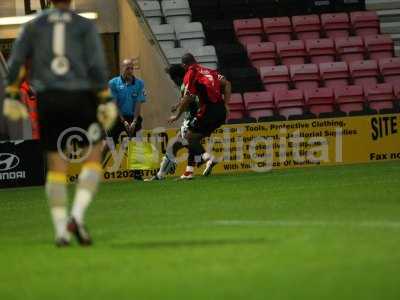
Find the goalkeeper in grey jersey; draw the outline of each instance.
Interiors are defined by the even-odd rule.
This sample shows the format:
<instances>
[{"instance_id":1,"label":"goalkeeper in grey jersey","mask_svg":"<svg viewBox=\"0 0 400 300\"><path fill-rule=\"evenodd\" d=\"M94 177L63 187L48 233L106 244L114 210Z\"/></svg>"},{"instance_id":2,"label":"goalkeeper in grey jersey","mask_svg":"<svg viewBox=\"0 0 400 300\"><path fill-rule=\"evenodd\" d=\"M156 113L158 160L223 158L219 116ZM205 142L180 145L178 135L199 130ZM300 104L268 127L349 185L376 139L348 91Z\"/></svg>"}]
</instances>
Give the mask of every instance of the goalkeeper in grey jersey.
<instances>
[{"instance_id":1,"label":"goalkeeper in grey jersey","mask_svg":"<svg viewBox=\"0 0 400 300\"><path fill-rule=\"evenodd\" d=\"M52 0L54 8L45 11L25 25L14 45L9 63L9 73L4 104L4 115L13 120L17 120L26 117L26 109L19 100L19 81L24 75L24 65L29 62L30 67L28 77L29 81L37 92L39 119L41 126L41 139L47 155L48 167L46 186L46 192L54 225L57 246L69 246L71 233L75 236L80 244L86 246L91 244L91 239L85 227L85 213L96 192L102 174L101 159L101 142L103 129L109 129L113 124L117 116L117 109L108 92L106 64L102 45L94 23L82 17L70 10L71 0ZM67 173L69 162L64 152L71 138L76 138L77 131L83 133L86 138L80 137L82 148L92 149L83 159L83 165L79 178L71 212L68 212ZM68 131L74 135L68 136Z\"/></svg>"}]
</instances>

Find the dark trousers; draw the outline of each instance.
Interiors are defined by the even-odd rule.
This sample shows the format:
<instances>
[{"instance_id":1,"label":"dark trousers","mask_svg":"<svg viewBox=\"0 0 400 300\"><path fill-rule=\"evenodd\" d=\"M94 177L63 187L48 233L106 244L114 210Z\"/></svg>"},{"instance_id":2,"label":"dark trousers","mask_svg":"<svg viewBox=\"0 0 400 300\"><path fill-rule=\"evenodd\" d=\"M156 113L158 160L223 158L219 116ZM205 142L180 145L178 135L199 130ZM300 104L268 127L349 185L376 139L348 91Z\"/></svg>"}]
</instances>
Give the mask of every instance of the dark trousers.
<instances>
[{"instance_id":1,"label":"dark trousers","mask_svg":"<svg viewBox=\"0 0 400 300\"><path fill-rule=\"evenodd\" d=\"M116 123L112 129L107 134L107 136L112 137L113 140L115 144L119 144L117 143L121 142L120 139L121 133L126 133L128 137L136 137L137 133L142 129L142 124L143 120L141 116L139 116L137 120L137 122L132 134L128 132L127 131L124 124L122 120L120 119L117 120ZM123 118L128 122L131 124L134 118L133 116L124 116Z\"/></svg>"},{"instance_id":2,"label":"dark trousers","mask_svg":"<svg viewBox=\"0 0 400 300\"><path fill-rule=\"evenodd\" d=\"M136 123L135 127L132 133L132 134L128 132L127 131L124 124L122 120L118 118L115 125L114 126L108 133L107 131L107 136L112 138L115 145L116 145L121 142L120 138L122 133L126 133L128 137L136 137L137 134L142 128L143 117L139 116ZM133 170L134 172L134 178L140 180L142 180L143 172L142 170ZM134 118L133 116L124 116L123 119L131 124ZM108 153L108 148L104 150Z\"/></svg>"}]
</instances>

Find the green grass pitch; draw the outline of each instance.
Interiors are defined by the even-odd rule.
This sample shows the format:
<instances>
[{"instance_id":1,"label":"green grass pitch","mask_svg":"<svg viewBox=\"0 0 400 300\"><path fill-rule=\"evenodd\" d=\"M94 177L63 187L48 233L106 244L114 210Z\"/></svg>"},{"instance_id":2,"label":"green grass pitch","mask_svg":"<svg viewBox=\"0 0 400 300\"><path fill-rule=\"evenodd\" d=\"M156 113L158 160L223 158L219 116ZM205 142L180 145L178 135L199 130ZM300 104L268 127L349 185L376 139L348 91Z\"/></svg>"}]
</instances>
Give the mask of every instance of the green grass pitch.
<instances>
[{"instance_id":1,"label":"green grass pitch","mask_svg":"<svg viewBox=\"0 0 400 300\"><path fill-rule=\"evenodd\" d=\"M376 299L400 299L400 163L377 164L277 171L261 174L249 174L198 178L190 182L169 181L149 183L128 182L104 184L88 215L88 224L95 241L93 248L84 249L74 245L66 250L53 247L51 224L42 188L0 190L0 300L28 299L134 299L138 300L165 299L183 300L238 299L319 299L361 300Z\"/></svg>"}]
</instances>

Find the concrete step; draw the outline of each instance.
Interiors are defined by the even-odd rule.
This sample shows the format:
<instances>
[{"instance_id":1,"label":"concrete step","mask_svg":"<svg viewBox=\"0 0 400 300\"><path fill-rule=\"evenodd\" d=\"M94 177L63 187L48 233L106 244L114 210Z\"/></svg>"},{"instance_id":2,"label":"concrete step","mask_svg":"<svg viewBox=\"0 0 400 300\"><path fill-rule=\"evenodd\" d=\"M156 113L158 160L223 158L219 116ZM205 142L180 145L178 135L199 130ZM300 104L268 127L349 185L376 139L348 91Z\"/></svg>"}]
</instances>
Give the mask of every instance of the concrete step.
<instances>
[{"instance_id":1,"label":"concrete step","mask_svg":"<svg viewBox=\"0 0 400 300\"><path fill-rule=\"evenodd\" d=\"M400 46L400 34L392 34L390 35L394 42L395 47L396 46Z\"/></svg>"},{"instance_id":2,"label":"concrete step","mask_svg":"<svg viewBox=\"0 0 400 300\"><path fill-rule=\"evenodd\" d=\"M400 1L398 0L366 0L366 6L368 10L385 10L396 9L400 9Z\"/></svg>"},{"instance_id":3,"label":"concrete step","mask_svg":"<svg viewBox=\"0 0 400 300\"><path fill-rule=\"evenodd\" d=\"M391 10L381 10L377 11L377 13L380 19L381 23L390 22L400 22L400 9L393 9Z\"/></svg>"},{"instance_id":4,"label":"concrete step","mask_svg":"<svg viewBox=\"0 0 400 300\"><path fill-rule=\"evenodd\" d=\"M395 46L395 56L398 57L400 56L400 46Z\"/></svg>"},{"instance_id":5,"label":"concrete step","mask_svg":"<svg viewBox=\"0 0 400 300\"><path fill-rule=\"evenodd\" d=\"M400 22L388 22L384 23L381 23L381 32L383 33L392 34L396 34L400 33Z\"/></svg>"}]
</instances>

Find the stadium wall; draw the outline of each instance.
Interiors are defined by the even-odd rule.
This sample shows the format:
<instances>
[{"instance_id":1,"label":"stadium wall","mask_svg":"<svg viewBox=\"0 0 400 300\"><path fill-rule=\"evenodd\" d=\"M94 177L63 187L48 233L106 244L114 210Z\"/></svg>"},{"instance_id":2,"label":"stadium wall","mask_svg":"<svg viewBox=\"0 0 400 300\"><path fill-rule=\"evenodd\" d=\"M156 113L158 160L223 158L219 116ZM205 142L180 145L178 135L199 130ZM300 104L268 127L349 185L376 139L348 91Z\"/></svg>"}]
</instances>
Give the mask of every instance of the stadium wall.
<instances>
[{"instance_id":1,"label":"stadium wall","mask_svg":"<svg viewBox=\"0 0 400 300\"><path fill-rule=\"evenodd\" d=\"M4 0L0 1L0 17L5 17L12 16L16 14L16 1L12 0Z\"/></svg>"},{"instance_id":2,"label":"stadium wall","mask_svg":"<svg viewBox=\"0 0 400 300\"><path fill-rule=\"evenodd\" d=\"M147 96L147 103L143 106L144 128L153 128L166 125L166 121L169 115L171 106L176 103L179 94L178 90L165 72L165 68L169 65L157 43L146 20L141 15L141 13L133 0L119 0L120 42L120 59L128 58L132 58L136 61L135 72L137 76L145 81Z\"/></svg>"}]
</instances>

